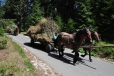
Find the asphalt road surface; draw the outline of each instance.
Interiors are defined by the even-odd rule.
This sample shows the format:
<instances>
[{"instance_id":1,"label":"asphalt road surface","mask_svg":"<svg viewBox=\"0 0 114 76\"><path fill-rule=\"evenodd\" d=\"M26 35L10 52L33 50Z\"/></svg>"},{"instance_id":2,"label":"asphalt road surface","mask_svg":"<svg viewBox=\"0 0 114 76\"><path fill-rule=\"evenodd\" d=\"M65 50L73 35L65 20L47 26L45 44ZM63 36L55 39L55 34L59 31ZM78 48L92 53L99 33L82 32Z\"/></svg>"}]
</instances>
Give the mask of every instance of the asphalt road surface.
<instances>
[{"instance_id":1,"label":"asphalt road surface","mask_svg":"<svg viewBox=\"0 0 114 76\"><path fill-rule=\"evenodd\" d=\"M45 47L36 42L33 47L32 45L31 47L30 42L30 38L27 36L21 35L19 34L18 36L14 36L10 35L10 37L11 37L15 40L22 44L23 45L35 55L42 60L47 64L56 72L63 75L64 76L114 76L114 63L108 62L98 58L92 57L93 62L89 62L89 57L87 56L84 58L83 59L80 55L80 57L76 65L77 66L72 65L73 58L73 54L70 52L73 50L65 49L64 53L66 54L62 57L64 58L60 58L58 54L54 52L52 52L49 54L45 51Z\"/></svg>"}]
</instances>

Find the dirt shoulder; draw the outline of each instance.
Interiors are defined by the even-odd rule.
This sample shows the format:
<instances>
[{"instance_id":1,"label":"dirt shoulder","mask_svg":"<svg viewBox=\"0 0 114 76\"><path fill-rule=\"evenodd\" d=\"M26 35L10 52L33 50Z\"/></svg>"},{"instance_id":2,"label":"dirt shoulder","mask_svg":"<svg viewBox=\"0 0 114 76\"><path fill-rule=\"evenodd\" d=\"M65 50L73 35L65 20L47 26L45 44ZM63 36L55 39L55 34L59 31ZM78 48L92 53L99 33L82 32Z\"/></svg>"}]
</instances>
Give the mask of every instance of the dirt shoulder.
<instances>
[{"instance_id":1,"label":"dirt shoulder","mask_svg":"<svg viewBox=\"0 0 114 76\"><path fill-rule=\"evenodd\" d=\"M26 48L18 42L13 40L9 38L5 49L1 49L0 47L0 76L3 75L11 75L18 76L16 75L21 76L21 75L28 76L63 76L61 75L60 75L57 73L53 71L54 70L50 68L52 67L50 67L42 60L37 57L33 54ZM17 50L19 49L15 49L15 45L14 47L12 43L13 41L15 42L21 47L25 54L27 58L32 64L34 68L34 72L30 72L30 69L27 68L25 63L24 62L23 58L22 58ZM2 72L3 71L5 72Z\"/></svg>"},{"instance_id":2,"label":"dirt shoulder","mask_svg":"<svg viewBox=\"0 0 114 76\"><path fill-rule=\"evenodd\" d=\"M60 75L57 73L53 71L54 70L50 68L52 67L50 67L43 61L30 52L29 50L19 43L20 42L14 41L21 46L24 51L25 51L26 55L31 62L35 68L34 76L63 76L61 75Z\"/></svg>"}]
</instances>

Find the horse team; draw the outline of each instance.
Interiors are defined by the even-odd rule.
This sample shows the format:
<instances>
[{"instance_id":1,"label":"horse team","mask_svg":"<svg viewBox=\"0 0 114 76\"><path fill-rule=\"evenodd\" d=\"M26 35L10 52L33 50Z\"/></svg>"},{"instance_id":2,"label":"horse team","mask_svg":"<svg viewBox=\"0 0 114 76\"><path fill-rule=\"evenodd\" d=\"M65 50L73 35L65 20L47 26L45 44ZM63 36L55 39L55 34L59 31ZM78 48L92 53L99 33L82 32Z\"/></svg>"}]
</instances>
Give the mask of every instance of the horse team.
<instances>
[{"instance_id":1,"label":"horse team","mask_svg":"<svg viewBox=\"0 0 114 76\"><path fill-rule=\"evenodd\" d=\"M98 43L100 39L98 33L95 31L90 31L90 29L88 28L82 28L84 29L80 29L75 33L71 34L64 32L59 33L57 37L57 38L54 43L55 47L59 48L58 49L59 55L61 57L63 57L64 53L64 48L66 48L64 47L69 48L73 50L72 53L76 53L75 54L73 58L73 65L74 63L74 66L77 61L79 57L79 53L78 48L79 50L80 46L85 45L92 45L92 41L95 40L96 40ZM85 52L85 54L80 56L85 57L87 54L87 50L89 50L89 60L92 61L90 53L90 48L83 48Z\"/></svg>"}]
</instances>

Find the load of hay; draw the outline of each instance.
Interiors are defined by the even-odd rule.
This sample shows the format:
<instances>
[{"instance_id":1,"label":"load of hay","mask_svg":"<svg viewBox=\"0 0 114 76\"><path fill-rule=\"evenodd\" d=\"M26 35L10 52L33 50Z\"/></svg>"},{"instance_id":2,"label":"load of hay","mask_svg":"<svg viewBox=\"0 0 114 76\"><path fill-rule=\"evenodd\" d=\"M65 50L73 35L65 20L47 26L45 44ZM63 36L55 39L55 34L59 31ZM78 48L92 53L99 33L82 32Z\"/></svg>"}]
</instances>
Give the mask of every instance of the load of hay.
<instances>
[{"instance_id":1,"label":"load of hay","mask_svg":"<svg viewBox=\"0 0 114 76\"><path fill-rule=\"evenodd\" d=\"M16 20L12 19L0 19L0 26L2 26L5 31L6 32L10 34L14 34L16 32L18 35L19 31L19 30L18 26L13 22Z\"/></svg>"},{"instance_id":2,"label":"load of hay","mask_svg":"<svg viewBox=\"0 0 114 76\"><path fill-rule=\"evenodd\" d=\"M46 43L52 42L52 39L55 32L59 33L58 32L60 31L58 26L52 19L48 18L45 18L41 19L41 20L36 26L32 26L28 29L27 34L29 34L30 38L34 40L34 41L38 41L45 44Z\"/></svg>"},{"instance_id":3,"label":"load of hay","mask_svg":"<svg viewBox=\"0 0 114 76\"><path fill-rule=\"evenodd\" d=\"M18 28L17 33L19 33L19 30L17 25L13 24L9 26L5 26L7 27L5 28L6 32L10 34L14 34L14 33L17 27L17 30Z\"/></svg>"}]
</instances>

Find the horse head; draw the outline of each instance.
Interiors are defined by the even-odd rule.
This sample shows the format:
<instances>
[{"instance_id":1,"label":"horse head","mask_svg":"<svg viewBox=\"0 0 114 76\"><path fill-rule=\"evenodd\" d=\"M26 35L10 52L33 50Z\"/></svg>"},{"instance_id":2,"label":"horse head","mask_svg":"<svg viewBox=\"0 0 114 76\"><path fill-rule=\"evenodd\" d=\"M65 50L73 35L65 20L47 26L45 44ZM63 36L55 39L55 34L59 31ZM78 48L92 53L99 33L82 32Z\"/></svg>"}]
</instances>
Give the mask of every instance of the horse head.
<instances>
[{"instance_id":1,"label":"horse head","mask_svg":"<svg viewBox=\"0 0 114 76\"><path fill-rule=\"evenodd\" d=\"M90 43L92 43L92 41L91 32L89 28L85 28L81 31L83 31L85 37L88 38Z\"/></svg>"},{"instance_id":2,"label":"horse head","mask_svg":"<svg viewBox=\"0 0 114 76\"><path fill-rule=\"evenodd\" d=\"M82 42L86 39L84 38L88 38L90 43L92 43L91 30L90 32L89 28L85 28L78 30L76 34L75 35L75 41L78 42L78 41Z\"/></svg>"},{"instance_id":3,"label":"horse head","mask_svg":"<svg viewBox=\"0 0 114 76\"><path fill-rule=\"evenodd\" d=\"M92 39L97 41L98 43L100 40L98 32L94 31L91 31L91 33Z\"/></svg>"}]
</instances>

